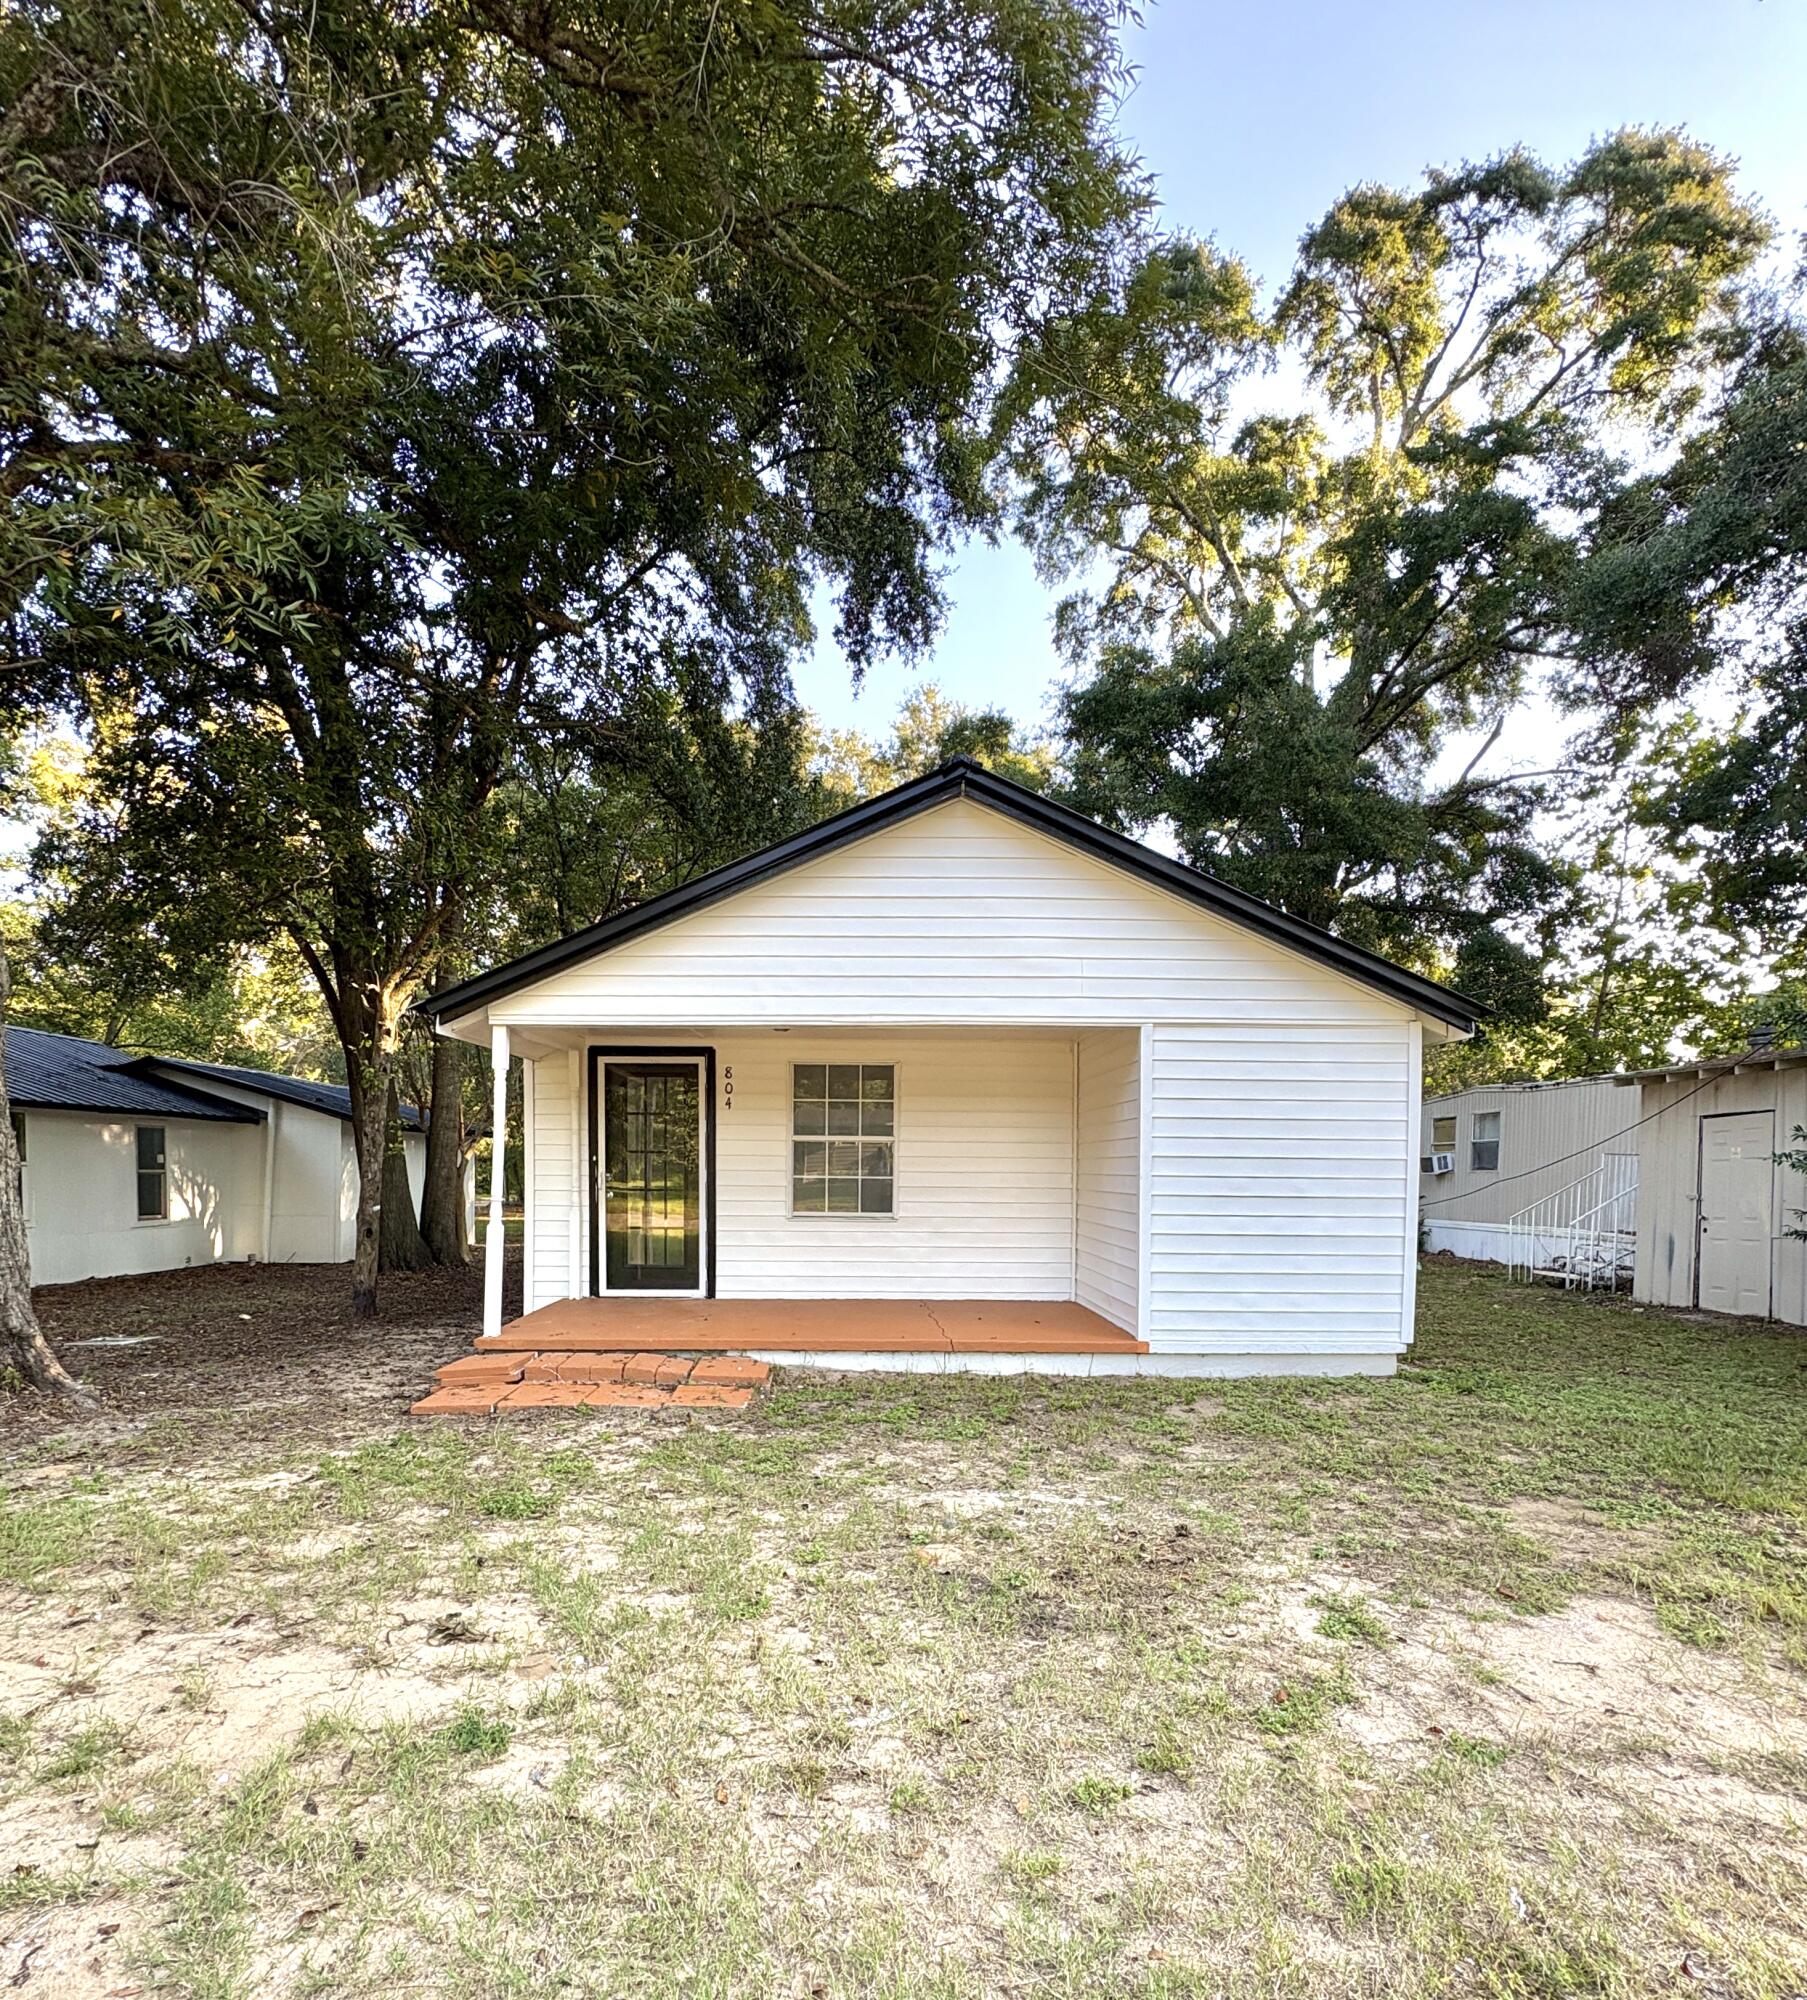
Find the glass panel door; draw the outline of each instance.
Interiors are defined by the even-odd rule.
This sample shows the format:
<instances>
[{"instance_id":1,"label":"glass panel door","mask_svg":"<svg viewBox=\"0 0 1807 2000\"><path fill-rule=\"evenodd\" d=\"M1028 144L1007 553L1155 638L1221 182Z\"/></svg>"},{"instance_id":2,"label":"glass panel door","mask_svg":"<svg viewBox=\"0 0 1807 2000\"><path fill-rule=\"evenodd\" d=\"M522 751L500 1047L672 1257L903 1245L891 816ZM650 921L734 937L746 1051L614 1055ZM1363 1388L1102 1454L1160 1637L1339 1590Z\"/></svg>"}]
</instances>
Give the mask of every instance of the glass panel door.
<instances>
[{"instance_id":1,"label":"glass panel door","mask_svg":"<svg viewBox=\"0 0 1807 2000\"><path fill-rule=\"evenodd\" d=\"M604 1141L606 1288L693 1292L700 1288L700 1077L695 1065L609 1062L605 1069Z\"/></svg>"}]
</instances>

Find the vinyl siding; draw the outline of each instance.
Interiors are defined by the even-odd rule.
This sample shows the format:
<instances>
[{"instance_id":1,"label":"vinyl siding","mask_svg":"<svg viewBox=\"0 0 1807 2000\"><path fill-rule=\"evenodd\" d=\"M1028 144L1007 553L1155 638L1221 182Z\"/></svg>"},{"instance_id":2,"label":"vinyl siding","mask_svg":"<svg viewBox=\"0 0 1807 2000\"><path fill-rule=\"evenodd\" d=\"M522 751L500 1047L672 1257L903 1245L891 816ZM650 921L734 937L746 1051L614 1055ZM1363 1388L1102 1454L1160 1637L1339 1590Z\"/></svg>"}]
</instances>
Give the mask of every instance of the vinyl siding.
<instances>
[{"instance_id":1,"label":"vinyl siding","mask_svg":"<svg viewBox=\"0 0 1807 2000\"><path fill-rule=\"evenodd\" d=\"M1418 1129L1411 1024L1391 1023L1255 1029L1224 1023L1155 1026L1153 1033L1149 1283L1146 1335L1155 1351L1289 1353L1396 1352L1407 1343L1413 1254L1407 1209Z\"/></svg>"},{"instance_id":2,"label":"vinyl siding","mask_svg":"<svg viewBox=\"0 0 1807 2000\"><path fill-rule=\"evenodd\" d=\"M1074 1297L1128 1331L1138 1325L1140 1241L1140 1082L1139 1035L1133 1031L1095 1030L1079 1036L1077 1043L1077 1103Z\"/></svg>"},{"instance_id":3,"label":"vinyl siding","mask_svg":"<svg viewBox=\"0 0 1807 2000\"><path fill-rule=\"evenodd\" d=\"M581 1125L572 1064L563 1050L551 1056L523 1064L525 1115L531 1129L528 1214L523 1246L525 1311L574 1294L573 1211L587 1168L579 1161Z\"/></svg>"},{"instance_id":4,"label":"vinyl siding","mask_svg":"<svg viewBox=\"0 0 1807 2000\"><path fill-rule=\"evenodd\" d=\"M967 799L942 805L498 1000L489 1018L514 1024L649 1025L779 1022L799 1025L1012 1021L1067 1026L1156 1019L1320 1023L1401 1021L1407 1010L1374 991Z\"/></svg>"},{"instance_id":5,"label":"vinyl siding","mask_svg":"<svg viewBox=\"0 0 1807 2000\"><path fill-rule=\"evenodd\" d=\"M1055 1037L915 1036L895 1032L864 1036L689 1035L716 1048L716 1291L721 1298L902 1297L1067 1299L1074 1296L1074 1055L1072 1041ZM789 1211L790 1065L811 1061L890 1062L898 1069L896 1212L890 1217L792 1215ZM528 1064L534 1083L533 1259L528 1309L588 1288L587 1251L572 1282L570 1212L575 1185L588 1211L586 1105L562 1058Z\"/></svg>"},{"instance_id":6,"label":"vinyl siding","mask_svg":"<svg viewBox=\"0 0 1807 2000\"><path fill-rule=\"evenodd\" d=\"M720 1039L717 1045L718 1087L732 1068L733 1109L720 1116L717 1134L718 1293L724 1297L904 1297L1065 1299L1072 1296L1073 1174L1073 1062L1070 1042L1052 1038L936 1037L876 1033L856 1040L799 1035ZM896 1212L890 1218L789 1214L790 1065L818 1061L891 1063L897 1066Z\"/></svg>"}]
</instances>

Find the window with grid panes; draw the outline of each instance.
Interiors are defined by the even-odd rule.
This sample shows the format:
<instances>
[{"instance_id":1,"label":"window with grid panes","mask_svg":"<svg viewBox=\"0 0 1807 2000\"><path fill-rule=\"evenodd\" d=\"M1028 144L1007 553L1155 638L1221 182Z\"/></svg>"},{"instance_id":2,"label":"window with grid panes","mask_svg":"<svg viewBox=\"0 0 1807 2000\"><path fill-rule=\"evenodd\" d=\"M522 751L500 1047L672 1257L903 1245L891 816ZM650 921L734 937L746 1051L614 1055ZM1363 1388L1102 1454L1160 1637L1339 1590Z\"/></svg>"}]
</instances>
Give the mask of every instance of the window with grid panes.
<instances>
[{"instance_id":1,"label":"window with grid panes","mask_svg":"<svg viewBox=\"0 0 1807 2000\"><path fill-rule=\"evenodd\" d=\"M168 1217L168 1199L165 1133L164 1126L137 1126L136 1131L137 1212L139 1220L162 1220Z\"/></svg>"},{"instance_id":2,"label":"window with grid panes","mask_svg":"<svg viewBox=\"0 0 1807 2000\"><path fill-rule=\"evenodd\" d=\"M792 1209L794 1213L890 1215L894 1210L896 1103L896 1066L885 1064L802 1064L792 1068Z\"/></svg>"}]
</instances>

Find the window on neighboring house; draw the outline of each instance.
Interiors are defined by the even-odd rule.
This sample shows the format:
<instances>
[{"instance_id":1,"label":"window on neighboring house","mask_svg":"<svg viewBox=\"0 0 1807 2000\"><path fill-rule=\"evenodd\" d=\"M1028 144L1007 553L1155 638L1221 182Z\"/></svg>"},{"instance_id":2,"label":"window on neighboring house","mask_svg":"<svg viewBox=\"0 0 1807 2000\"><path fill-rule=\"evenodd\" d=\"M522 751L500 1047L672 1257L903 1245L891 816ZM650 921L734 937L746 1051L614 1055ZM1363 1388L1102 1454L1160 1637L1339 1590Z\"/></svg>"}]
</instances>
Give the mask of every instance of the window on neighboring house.
<instances>
[{"instance_id":1,"label":"window on neighboring house","mask_svg":"<svg viewBox=\"0 0 1807 2000\"><path fill-rule=\"evenodd\" d=\"M1471 1170L1479 1172L1496 1172L1499 1165L1501 1129L1501 1112L1497 1111L1475 1112L1473 1118L1471 1140Z\"/></svg>"},{"instance_id":2,"label":"window on neighboring house","mask_svg":"<svg viewBox=\"0 0 1807 2000\"><path fill-rule=\"evenodd\" d=\"M1457 1122L1454 1115L1439 1115L1433 1118L1430 1147L1421 1158L1421 1170L1428 1175L1434 1171L1433 1161L1435 1156L1452 1154L1456 1145Z\"/></svg>"},{"instance_id":3,"label":"window on neighboring house","mask_svg":"<svg viewBox=\"0 0 1807 2000\"><path fill-rule=\"evenodd\" d=\"M792 1211L798 1213L889 1215L894 1209L896 1090L895 1066L870 1064L796 1064L792 1070Z\"/></svg>"},{"instance_id":4,"label":"window on neighboring house","mask_svg":"<svg viewBox=\"0 0 1807 2000\"><path fill-rule=\"evenodd\" d=\"M161 1126L138 1126L136 1130L137 1212L139 1220L168 1219L168 1200L165 1139L165 1128Z\"/></svg>"},{"instance_id":5,"label":"window on neighboring house","mask_svg":"<svg viewBox=\"0 0 1807 2000\"><path fill-rule=\"evenodd\" d=\"M9 1115L15 1142L17 1160L16 1179L17 1193L21 1215L29 1217L26 1171L27 1159L27 1125L25 1116L22 1112L15 1110Z\"/></svg>"}]
</instances>

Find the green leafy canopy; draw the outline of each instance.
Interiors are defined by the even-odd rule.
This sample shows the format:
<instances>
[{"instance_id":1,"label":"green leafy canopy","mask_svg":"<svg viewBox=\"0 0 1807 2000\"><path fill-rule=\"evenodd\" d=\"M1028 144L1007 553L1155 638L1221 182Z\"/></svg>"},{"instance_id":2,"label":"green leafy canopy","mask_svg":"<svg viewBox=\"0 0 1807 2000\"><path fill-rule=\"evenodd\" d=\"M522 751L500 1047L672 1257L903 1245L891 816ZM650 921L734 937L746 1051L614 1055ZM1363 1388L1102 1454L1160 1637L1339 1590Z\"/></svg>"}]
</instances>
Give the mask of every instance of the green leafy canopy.
<instances>
[{"instance_id":1,"label":"green leafy canopy","mask_svg":"<svg viewBox=\"0 0 1807 2000\"><path fill-rule=\"evenodd\" d=\"M1747 339L1739 286L1769 238L1766 223L1733 189L1727 162L1677 133L1622 131L1560 170L1520 153L1430 176L1415 191L1358 186L1303 238L1295 271L1269 310L1246 266L1209 243L1170 239L1059 320L1016 368L1006 400L1021 526L1051 578L1080 570L1087 583L1062 606L1060 635L1079 676L1066 708L1076 802L1129 828L1169 821L1186 856L1314 921L1459 981L1509 1011L1538 1008L1541 947L1575 889L1575 870L1546 856L1535 826L1542 781L1487 772L1486 754L1508 715L1575 650L1572 598L1588 523L1620 483L1625 449L1665 450ZM1447 752L1463 736L1480 738L1478 754L1452 771ZM1273 370L1301 393L1269 408Z\"/></svg>"}]
</instances>

